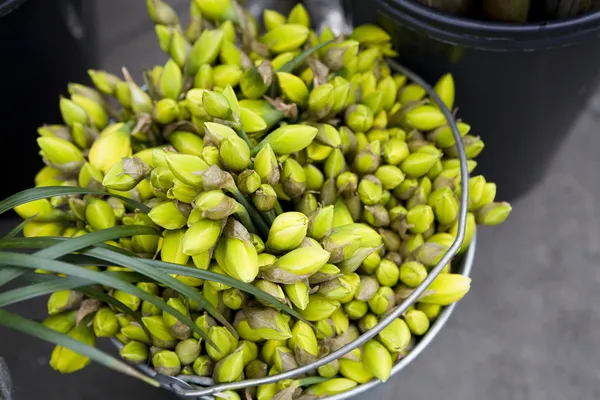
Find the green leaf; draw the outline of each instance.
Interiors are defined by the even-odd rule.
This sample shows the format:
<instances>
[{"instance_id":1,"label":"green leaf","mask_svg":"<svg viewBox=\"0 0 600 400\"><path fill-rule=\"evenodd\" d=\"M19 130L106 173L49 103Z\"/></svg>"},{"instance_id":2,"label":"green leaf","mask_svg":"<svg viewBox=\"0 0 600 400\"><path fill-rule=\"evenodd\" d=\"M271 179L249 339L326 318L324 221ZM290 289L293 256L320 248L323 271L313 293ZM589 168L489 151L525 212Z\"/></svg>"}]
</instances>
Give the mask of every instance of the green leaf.
<instances>
[{"instance_id":1,"label":"green leaf","mask_svg":"<svg viewBox=\"0 0 600 400\"><path fill-rule=\"evenodd\" d=\"M286 72L291 73L311 55L322 48L334 42L338 38L334 38L319 44L315 46L304 51L294 58L279 68L276 72Z\"/></svg>"},{"instance_id":2,"label":"green leaf","mask_svg":"<svg viewBox=\"0 0 600 400\"><path fill-rule=\"evenodd\" d=\"M74 277L69 277L63 278L52 275L33 273L29 272L24 278L26 281L35 283L55 281L55 286L45 285L46 292L43 293L44 288L41 284L36 287L32 284L29 288L21 288L13 290L12 298L7 301L0 301L3 305L7 305L35 297L31 293L36 293L39 295L49 294L61 290L76 289L89 297L95 298L132 317L146 333L151 338L151 334L143 323L140 313L132 310L125 304L100 289L91 286L85 287L81 287L94 283L89 281ZM139 274L132 272L118 272L110 271L104 273L109 274L131 283L146 280ZM9 292L0 295L2 300ZM17 290L26 289L19 293ZM18 296L24 296L19 299Z\"/></svg>"},{"instance_id":3,"label":"green leaf","mask_svg":"<svg viewBox=\"0 0 600 400\"><path fill-rule=\"evenodd\" d=\"M139 379L155 387L160 387L159 382L121 361L93 347L72 338L64 334L57 332L38 323L9 312L0 308L0 324L7 327L40 339L69 349L96 362L116 371Z\"/></svg>"},{"instance_id":4,"label":"green leaf","mask_svg":"<svg viewBox=\"0 0 600 400\"><path fill-rule=\"evenodd\" d=\"M59 257L88 247L95 244L122 237L127 237L135 235L160 235L159 231L150 227L139 225L132 225L130 226L118 226L106 229L95 231L75 238L71 238L55 244L37 252L34 255L51 259L55 259ZM0 286L9 281L0 279ZM13 273L13 279L21 275L17 273Z\"/></svg>"},{"instance_id":5,"label":"green leaf","mask_svg":"<svg viewBox=\"0 0 600 400\"><path fill-rule=\"evenodd\" d=\"M62 262L43 258L32 255L8 252L0 252L0 264L22 267L36 270L41 265L48 271L81 278L132 294L151 303L165 312L170 314L189 327L214 347L214 343L209 339L205 332L198 327L191 319L155 296L151 295L135 286L108 275ZM126 264L129 268L134 269L133 265L135 265L140 269L147 271L152 269L144 265L140 268L138 262L132 258L114 253L124 258L131 264Z\"/></svg>"},{"instance_id":6,"label":"green leaf","mask_svg":"<svg viewBox=\"0 0 600 400\"><path fill-rule=\"evenodd\" d=\"M13 238L19 234L22 231L26 224L35 219L35 217L39 214L35 214L35 215L30 217L26 219L21 222L7 233L4 237L5 238Z\"/></svg>"},{"instance_id":7,"label":"green leaf","mask_svg":"<svg viewBox=\"0 0 600 400\"><path fill-rule=\"evenodd\" d=\"M6 267L2 267L2 269L0 269L0 286L1 286L17 278L23 274L23 272L21 269L17 268Z\"/></svg>"},{"instance_id":8,"label":"green leaf","mask_svg":"<svg viewBox=\"0 0 600 400\"><path fill-rule=\"evenodd\" d=\"M146 213L150 211L150 208L143 204L131 199L118 195L114 195L101 191L78 187L66 186L48 186L46 187L38 187L24 190L5 199L0 202L0 214L12 209L17 206L23 204L36 200L58 196L88 194L110 196L121 199L124 203L134 209L138 209Z\"/></svg>"},{"instance_id":9,"label":"green leaf","mask_svg":"<svg viewBox=\"0 0 600 400\"><path fill-rule=\"evenodd\" d=\"M178 280L163 272L152 267L146 263L147 259L129 257L103 248L94 248L86 250L86 254L101 258L114 264L124 266L151 278L157 282L165 285L177 291L187 297L199 303L201 307L226 327L237 337L237 333L233 327L221 313L199 293Z\"/></svg>"},{"instance_id":10,"label":"green leaf","mask_svg":"<svg viewBox=\"0 0 600 400\"><path fill-rule=\"evenodd\" d=\"M53 293L59 291L81 288L95 284L95 282L77 277L60 277L52 275L33 273L27 273L24 279L32 284L0 293L0 307L4 307L16 303ZM101 273L126 282L132 283L140 281L141 275L136 273L126 272L117 272L110 271ZM110 299L117 300L112 297L107 295Z\"/></svg>"},{"instance_id":11,"label":"green leaf","mask_svg":"<svg viewBox=\"0 0 600 400\"><path fill-rule=\"evenodd\" d=\"M165 273L183 275L221 283L237 288L245 292L253 295L257 298L265 301L277 308L298 319L312 326L314 325L307 321L297 312L272 296L250 284L242 282L229 276L209 271L156 260L134 258ZM38 238L16 238L8 240L0 241L0 248L36 248L52 246L58 242L73 239L46 237ZM107 260L104 256L103 250L114 251L111 249L120 250L117 248L102 244L101 246L86 249L81 252L84 254L99 259ZM108 260L110 265L116 264ZM124 265L131 267L125 261ZM94 265L88 264L85 260L85 265Z\"/></svg>"}]
</instances>

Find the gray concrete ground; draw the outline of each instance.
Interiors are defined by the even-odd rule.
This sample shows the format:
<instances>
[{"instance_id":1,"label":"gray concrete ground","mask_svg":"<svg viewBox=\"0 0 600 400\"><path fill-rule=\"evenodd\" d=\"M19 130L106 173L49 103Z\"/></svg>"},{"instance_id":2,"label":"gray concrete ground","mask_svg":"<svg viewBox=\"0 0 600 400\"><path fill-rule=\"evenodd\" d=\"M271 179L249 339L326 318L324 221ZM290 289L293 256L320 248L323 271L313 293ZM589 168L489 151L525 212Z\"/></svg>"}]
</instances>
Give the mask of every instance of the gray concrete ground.
<instances>
[{"instance_id":1,"label":"gray concrete ground","mask_svg":"<svg viewBox=\"0 0 600 400\"><path fill-rule=\"evenodd\" d=\"M381 399L434 400L585 400L600 399L600 289L600 269L597 261L600 254L600 225L597 205L600 201L599 156L600 94L597 94L572 131L545 178L531 193L514 204L514 212L505 224L495 229L481 229L471 292L459 305L446 327L430 347L411 365L384 386L369 394ZM59 375L47 366L51 347L36 340L0 329L0 355L5 357L13 375L18 399L54 399L69 400L92 399L173 399L172 395L94 365L75 375ZM163 62L164 58L155 41L152 26L145 18L144 1L97 0L104 68L117 72L124 63L133 71ZM41 300L14 307L33 317L44 317L45 304ZM187 8L187 0L173 2L182 10Z\"/></svg>"}]
</instances>

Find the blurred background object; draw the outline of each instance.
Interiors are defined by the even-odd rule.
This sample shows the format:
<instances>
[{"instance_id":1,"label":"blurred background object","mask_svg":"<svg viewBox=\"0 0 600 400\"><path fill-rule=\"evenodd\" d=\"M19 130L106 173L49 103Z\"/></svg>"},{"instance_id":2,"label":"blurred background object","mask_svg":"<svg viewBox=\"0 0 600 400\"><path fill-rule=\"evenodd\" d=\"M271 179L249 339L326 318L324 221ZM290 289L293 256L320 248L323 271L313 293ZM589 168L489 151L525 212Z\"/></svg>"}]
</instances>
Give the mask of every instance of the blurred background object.
<instances>
[{"instance_id":1,"label":"blurred background object","mask_svg":"<svg viewBox=\"0 0 600 400\"><path fill-rule=\"evenodd\" d=\"M592 96L591 102L578 105L582 114L571 129L565 127L560 136L561 146L555 144L555 157L549 159L547 172L535 187L513 204L513 215L500 228L480 231L471 293L462 300L449 322L427 350L408 368L375 391L357 399L462 400L599 400L598 361L600 357L600 300L598 259L600 255L600 181L597 176L600 168L598 127L600 123L600 93L593 82L589 82L583 91ZM16 398L23 400L38 400L43 389L45 400L128 400L132 398L148 400L177 400L175 396L95 365L75 375L61 375L47 367L52 345L0 328L0 352L11 369ZM146 16L145 2L140 0L89 0L97 20L99 66L117 74L124 64L133 72L166 62L166 57L157 45L153 24ZM46 316L45 301L39 300L18 304L11 308L34 318ZM30 135L30 150L22 150L23 158L35 149L36 125L31 129L18 131L16 135ZM53 91L46 88L49 108L57 113L56 95L66 89L64 85ZM182 16L189 10L189 0L168 0ZM525 77L552 88L557 82L543 80L544 76L531 72ZM591 54L566 61L585 67ZM460 114L477 113L477 109L469 111L459 99ZM554 117L539 107L533 112L550 119ZM511 116L502 107L500 124ZM558 95L550 95L559 105L568 106ZM521 94L515 91L512 102L523 102ZM491 140L484 129L477 128L485 141ZM509 164L514 153L504 154L503 162ZM284 0L271 0L272 4L291 6ZM487 78L493 83L499 78L491 73ZM514 144L511 151L518 155L520 148ZM103 342L100 347L108 350L111 344ZM574 77L566 76L560 78L567 83ZM2 234L11 225L6 222ZM544 63L536 67L543 70Z\"/></svg>"},{"instance_id":2,"label":"blurred background object","mask_svg":"<svg viewBox=\"0 0 600 400\"><path fill-rule=\"evenodd\" d=\"M0 99L0 108L2 116L2 131L4 143L0 151L0 170L4 172L0 194L2 198L32 186L35 173L42 167L35 140L37 136L36 129L43 124L61 120L57 104L57 96L66 93L67 85L70 81L87 82L87 69L98 64L95 22L92 13L93 2L82 0L0 0L0 53L2 57L0 68L2 95Z\"/></svg>"}]
</instances>

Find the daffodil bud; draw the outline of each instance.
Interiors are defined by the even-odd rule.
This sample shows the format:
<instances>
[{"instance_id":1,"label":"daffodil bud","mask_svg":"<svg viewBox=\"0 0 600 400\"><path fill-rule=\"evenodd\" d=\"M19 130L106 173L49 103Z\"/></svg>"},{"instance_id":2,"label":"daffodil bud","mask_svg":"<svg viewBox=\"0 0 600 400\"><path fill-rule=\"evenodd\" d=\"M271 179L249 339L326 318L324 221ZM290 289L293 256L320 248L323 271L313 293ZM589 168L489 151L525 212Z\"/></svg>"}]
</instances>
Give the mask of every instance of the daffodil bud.
<instances>
[{"instance_id":1,"label":"daffodil bud","mask_svg":"<svg viewBox=\"0 0 600 400\"><path fill-rule=\"evenodd\" d=\"M62 373L70 373L75 372L83 368L89 364L91 360L87 357L81 355L67 348L61 346L57 346L53 349L50 361L50 365L53 369ZM85 344L91 346L95 346L95 337L92 329L84 324L80 324L70 330L67 334L68 336Z\"/></svg>"},{"instance_id":2,"label":"daffodil bud","mask_svg":"<svg viewBox=\"0 0 600 400\"><path fill-rule=\"evenodd\" d=\"M297 152L307 147L313 140L316 136L318 129L314 127L306 125L285 125L272 132L268 135L253 149L252 153L257 154L266 144L270 144L275 154L283 155Z\"/></svg>"},{"instance_id":3,"label":"daffodil bud","mask_svg":"<svg viewBox=\"0 0 600 400\"><path fill-rule=\"evenodd\" d=\"M214 366L214 362L209 356L205 355L200 355L202 356L197 357L193 364L193 370L196 375L206 377L212 375Z\"/></svg>"},{"instance_id":4,"label":"daffodil bud","mask_svg":"<svg viewBox=\"0 0 600 400\"><path fill-rule=\"evenodd\" d=\"M215 252L215 258L221 268L229 275L243 282L252 282L256 277L258 273L258 258L256 250L253 245L251 236L245 227L236 220L229 218L223 230L223 234L217 245Z\"/></svg>"},{"instance_id":5,"label":"daffodil bud","mask_svg":"<svg viewBox=\"0 0 600 400\"><path fill-rule=\"evenodd\" d=\"M286 24L282 24L272 29L262 36L261 42L268 46L269 50L275 53L279 53L296 50L306 41L309 35L309 29L305 26L297 24L288 23Z\"/></svg>"},{"instance_id":6,"label":"daffodil bud","mask_svg":"<svg viewBox=\"0 0 600 400\"><path fill-rule=\"evenodd\" d=\"M306 236L308 225L308 219L304 214L297 212L289 212L278 215L273 223L269 231L269 235L266 244L267 247L277 251L284 251L296 248Z\"/></svg>"}]
</instances>

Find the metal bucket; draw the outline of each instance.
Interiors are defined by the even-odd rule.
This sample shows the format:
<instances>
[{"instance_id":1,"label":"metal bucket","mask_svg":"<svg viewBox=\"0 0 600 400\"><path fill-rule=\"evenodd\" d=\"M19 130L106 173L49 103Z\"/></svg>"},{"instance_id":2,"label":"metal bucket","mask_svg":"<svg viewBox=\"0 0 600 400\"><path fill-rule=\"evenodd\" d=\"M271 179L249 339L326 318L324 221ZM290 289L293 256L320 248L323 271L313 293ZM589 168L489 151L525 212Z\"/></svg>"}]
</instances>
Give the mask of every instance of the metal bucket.
<instances>
[{"instance_id":1,"label":"metal bucket","mask_svg":"<svg viewBox=\"0 0 600 400\"><path fill-rule=\"evenodd\" d=\"M247 388L294 378L315 370L319 367L337 359L375 337L378 333L403 314L423 293L459 251L465 237L468 197L468 178L467 161L460 134L456 125L456 121L450 110L445 106L431 86L414 73L392 60L386 60L392 70L407 76L409 80L422 86L439 107L449 123L456 142L460 162L461 182L461 192L457 234L454 242L437 264L430 272L427 277L408 297L374 327L352 342L314 362L289 371L261 378L221 384L215 384L211 378L188 375L181 375L174 377L159 374L147 365L137 366L144 372L159 381L163 387L182 397L199 399L212 400L221 392ZM392 375L397 373L414 360L428 345L439 332L454 310L455 304L446 307L430 328L428 332L409 353L395 364L392 370ZM468 251L457 260L460 264L456 271L468 277L472 267L475 251L475 236ZM357 395L378 385L381 381L376 378L369 382L342 393L327 398L330 399L345 399ZM113 338L113 343L120 347L118 340Z\"/></svg>"}]
</instances>

